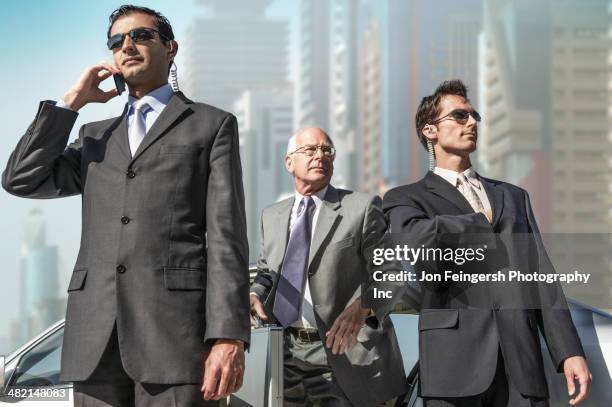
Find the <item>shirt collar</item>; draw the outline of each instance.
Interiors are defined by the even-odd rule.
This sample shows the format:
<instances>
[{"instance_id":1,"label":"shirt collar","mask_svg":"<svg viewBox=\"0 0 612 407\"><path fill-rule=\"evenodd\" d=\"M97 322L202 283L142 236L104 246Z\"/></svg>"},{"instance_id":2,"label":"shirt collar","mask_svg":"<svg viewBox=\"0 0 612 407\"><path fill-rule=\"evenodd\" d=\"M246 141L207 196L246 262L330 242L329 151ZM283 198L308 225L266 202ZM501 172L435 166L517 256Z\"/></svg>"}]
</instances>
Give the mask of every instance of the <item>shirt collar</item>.
<instances>
[{"instance_id":1,"label":"shirt collar","mask_svg":"<svg viewBox=\"0 0 612 407\"><path fill-rule=\"evenodd\" d=\"M326 186L312 195L310 196L312 197L315 204L315 208L319 208L328 189L328 185L326 185ZM293 209L297 211L299 204L304 197L303 195L296 191L295 194L295 199Z\"/></svg>"},{"instance_id":2,"label":"shirt collar","mask_svg":"<svg viewBox=\"0 0 612 407\"><path fill-rule=\"evenodd\" d=\"M446 169L438 167L434 167L434 173L442 177L453 186L457 186L457 182L459 175L459 173L453 170ZM464 171L463 171L468 181L474 188L480 189L480 184L477 172L472 168L474 167L470 167Z\"/></svg>"},{"instance_id":3,"label":"shirt collar","mask_svg":"<svg viewBox=\"0 0 612 407\"><path fill-rule=\"evenodd\" d=\"M133 110L132 108L133 104L139 100L144 100L149 106L152 109L158 114L160 114L169 102L172 97L174 93L170 84L167 83L162 86L152 91L140 99L138 99L130 95L128 97L128 102L129 110L130 114Z\"/></svg>"}]
</instances>

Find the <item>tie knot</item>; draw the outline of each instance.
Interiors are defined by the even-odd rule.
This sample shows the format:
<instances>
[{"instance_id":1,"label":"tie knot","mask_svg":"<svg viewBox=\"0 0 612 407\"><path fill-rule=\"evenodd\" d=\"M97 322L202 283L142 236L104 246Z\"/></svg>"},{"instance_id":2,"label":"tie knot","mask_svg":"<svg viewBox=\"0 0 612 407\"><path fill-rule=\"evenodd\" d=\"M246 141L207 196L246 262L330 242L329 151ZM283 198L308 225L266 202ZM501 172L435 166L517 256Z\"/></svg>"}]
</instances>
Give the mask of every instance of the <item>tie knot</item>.
<instances>
[{"instance_id":1,"label":"tie knot","mask_svg":"<svg viewBox=\"0 0 612 407\"><path fill-rule=\"evenodd\" d=\"M298 213L299 217L305 210L307 213L314 204L314 201L311 196L306 196L302 198L302 199Z\"/></svg>"},{"instance_id":2,"label":"tie knot","mask_svg":"<svg viewBox=\"0 0 612 407\"><path fill-rule=\"evenodd\" d=\"M468 185L469 182L467 177L464 173L460 173L457 180L459 185L464 184L464 185Z\"/></svg>"},{"instance_id":3,"label":"tie knot","mask_svg":"<svg viewBox=\"0 0 612 407\"><path fill-rule=\"evenodd\" d=\"M140 99L133 104L132 107L135 113L146 113L150 108L149 104L145 101L147 100Z\"/></svg>"}]
</instances>

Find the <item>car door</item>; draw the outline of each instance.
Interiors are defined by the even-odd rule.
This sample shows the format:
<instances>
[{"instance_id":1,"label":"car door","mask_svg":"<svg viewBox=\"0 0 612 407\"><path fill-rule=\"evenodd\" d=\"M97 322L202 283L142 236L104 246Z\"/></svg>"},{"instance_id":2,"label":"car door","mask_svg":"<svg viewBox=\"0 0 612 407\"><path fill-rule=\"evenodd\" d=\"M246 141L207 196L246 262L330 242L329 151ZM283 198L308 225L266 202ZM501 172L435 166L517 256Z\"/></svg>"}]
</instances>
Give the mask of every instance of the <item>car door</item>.
<instances>
[{"instance_id":1,"label":"car door","mask_svg":"<svg viewBox=\"0 0 612 407\"><path fill-rule=\"evenodd\" d=\"M7 362L5 372L6 386L0 398L0 404L7 403L16 404L21 407L39 407L47 405L57 407L72 406L72 383L62 383L59 379L61 354L63 337L63 323L53 326L11 356Z\"/></svg>"}]
</instances>

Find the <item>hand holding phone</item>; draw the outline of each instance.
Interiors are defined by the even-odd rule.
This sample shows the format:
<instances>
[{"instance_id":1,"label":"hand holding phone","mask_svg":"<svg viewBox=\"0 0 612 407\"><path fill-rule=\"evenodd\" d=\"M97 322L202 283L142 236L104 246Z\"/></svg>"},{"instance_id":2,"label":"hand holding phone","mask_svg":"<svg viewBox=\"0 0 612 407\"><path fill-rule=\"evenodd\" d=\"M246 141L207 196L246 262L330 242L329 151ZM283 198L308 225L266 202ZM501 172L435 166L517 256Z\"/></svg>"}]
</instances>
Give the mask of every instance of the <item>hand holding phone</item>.
<instances>
[{"instance_id":1,"label":"hand holding phone","mask_svg":"<svg viewBox=\"0 0 612 407\"><path fill-rule=\"evenodd\" d=\"M116 96L120 94L118 88L114 88L108 91L104 91L99 87L101 82L113 75L121 73L115 66L105 62L101 62L86 69L82 75L68 92L64 95L63 100L72 109L77 111L82 107L89 103L104 103ZM125 90L125 83L122 89Z\"/></svg>"},{"instance_id":2,"label":"hand holding phone","mask_svg":"<svg viewBox=\"0 0 612 407\"><path fill-rule=\"evenodd\" d=\"M122 75L120 74L113 74L114 84L115 82L115 87L118 93L118 95L121 95L125 90L126 86L125 81Z\"/></svg>"}]
</instances>

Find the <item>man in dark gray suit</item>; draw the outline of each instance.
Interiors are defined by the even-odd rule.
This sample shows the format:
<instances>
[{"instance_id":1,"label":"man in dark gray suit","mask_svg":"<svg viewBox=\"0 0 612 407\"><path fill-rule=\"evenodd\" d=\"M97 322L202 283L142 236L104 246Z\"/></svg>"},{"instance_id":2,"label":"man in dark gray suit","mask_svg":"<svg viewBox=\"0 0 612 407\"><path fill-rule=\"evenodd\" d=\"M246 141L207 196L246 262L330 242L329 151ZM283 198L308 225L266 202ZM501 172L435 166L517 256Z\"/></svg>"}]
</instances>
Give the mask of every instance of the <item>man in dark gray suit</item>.
<instances>
[{"instance_id":1,"label":"man in dark gray suit","mask_svg":"<svg viewBox=\"0 0 612 407\"><path fill-rule=\"evenodd\" d=\"M236 120L233 115L205 104L195 103L179 92L174 93L167 82L168 70L178 50L169 22L160 14L148 8L123 6L111 14L107 45L113 53L114 65L102 62L88 69L59 102L42 101L34 120L12 154L2 177L2 186L13 195L32 198L53 198L82 194L82 236L80 250L68 289L69 294L62 358L62 380L74 381L75 404L91 406L188 406L211 405L241 387L244 364L244 346L250 341L247 250L244 202ZM117 95L117 90L103 92L98 85L113 74L121 74L129 88L129 101L120 117L82 125L77 141L65 146L79 109L91 102L105 102Z\"/></svg>"},{"instance_id":2,"label":"man in dark gray suit","mask_svg":"<svg viewBox=\"0 0 612 407\"><path fill-rule=\"evenodd\" d=\"M379 197L335 188L329 184L333 171L335 149L328 135L320 128L304 128L291 138L285 159L286 167L293 177L296 194L263 210L261 221L261 253L258 265L258 274L251 289L251 307L254 314L270 323L276 322L285 328L284 401L289 406L374 406L392 399L406 391L403 364L392 322L388 318L365 325L370 310L361 308L361 286L368 281L368 248L377 243L386 230Z\"/></svg>"},{"instance_id":3,"label":"man in dark gray suit","mask_svg":"<svg viewBox=\"0 0 612 407\"><path fill-rule=\"evenodd\" d=\"M565 376L572 406L587 398L591 380L582 347L562 292L558 286L539 286L454 282L449 280L423 284L419 325L420 392L427 407L454 407L492 406L499 407L548 406L548 394L538 330L546 341L553 363ZM421 181L389 190L382 201L393 234L416 240L431 236L438 248L464 249L479 244L481 238L496 255L489 256L494 267L465 265L466 271L490 275L505 266L526 272L542 272L553 271L543 246L527 192L511 184L482 177L471 167L470 155L476 148L480 117L467 98L467 89L460 80L443 82L433 95L423 98L416 116L417 135L429 153L432 169ZM438 259L425 264L425 275L457 269ZM580 392L576 391L575 380L580 383Z\"/></svg>"}]
</instances>

